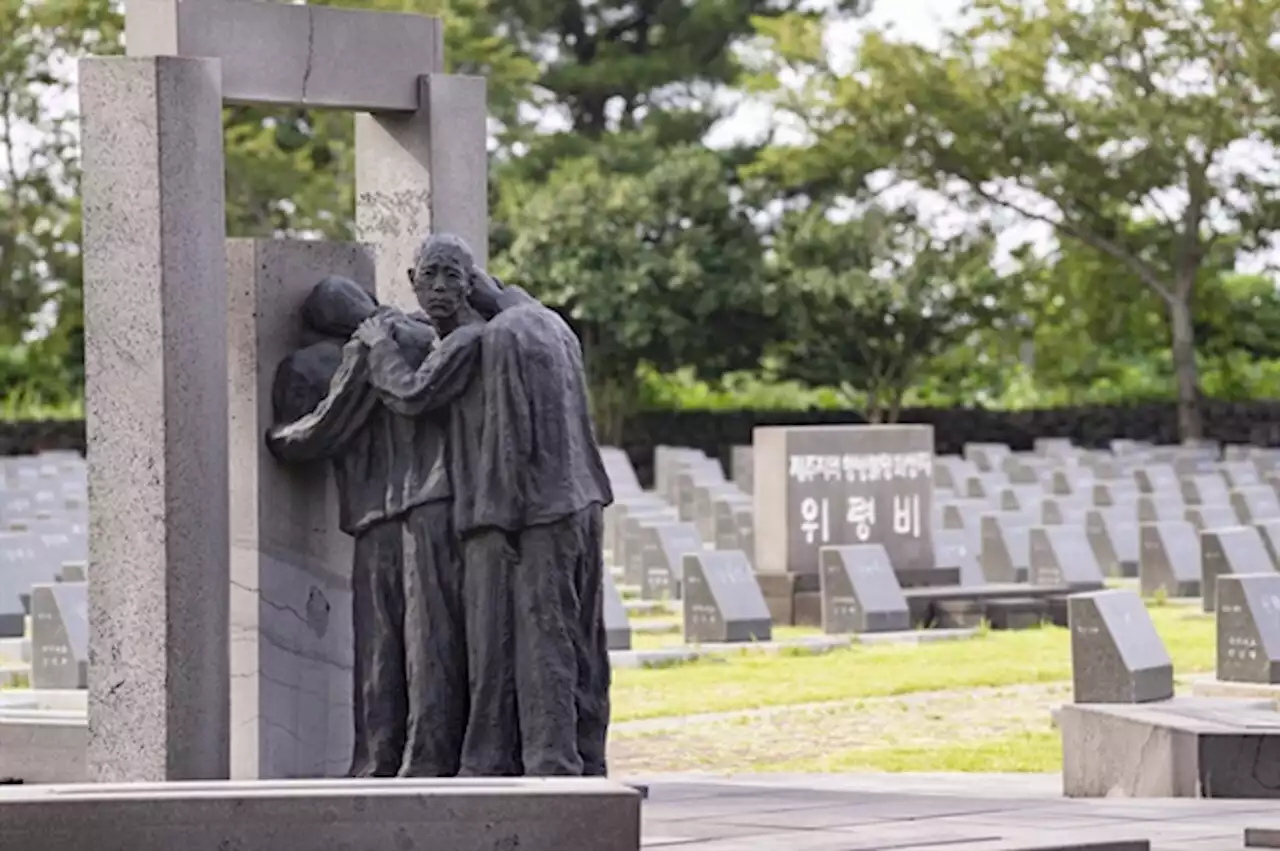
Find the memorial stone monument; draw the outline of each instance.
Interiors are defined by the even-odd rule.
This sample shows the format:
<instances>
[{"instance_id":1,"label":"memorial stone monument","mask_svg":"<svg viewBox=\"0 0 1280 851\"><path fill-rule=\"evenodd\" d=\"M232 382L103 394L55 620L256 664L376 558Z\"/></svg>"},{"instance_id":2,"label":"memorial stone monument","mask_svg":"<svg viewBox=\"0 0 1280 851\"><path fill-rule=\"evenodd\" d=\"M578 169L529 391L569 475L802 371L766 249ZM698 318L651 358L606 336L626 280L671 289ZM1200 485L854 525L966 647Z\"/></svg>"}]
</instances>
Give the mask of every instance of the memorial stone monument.
<instances>
[{"instance_id":1,"label":"memorial stone monument","mask_svg":"<svg viewBox=\"0 0 1280 851\"><path fill-rule=\"evenodd\" d=\"M696 554L685 554L683 562L684 588L683 605L684 638L689 643L769 641L771 637L772 623L767 605L745 554L740 551L704 551Z\"/></svg>"},{"instance_id":2,"label":"memorial stone monument","mask_svg":"<svg viewBox=\"0 0 1280 851\"><path fill-rule=\"evenodd\" d=\"M1229 574L1250 574L1274 572L1274 565L1258 530L1251 526L1236 526L1225 528L1203 530L1200 535L1201 549L1201 583L1203 611L1212 613L1215 609L1217 577Z\"/></svg>"},{"instance_id":3,"label":"memorial stone monument","mask_svg":"<svg viewBox=\"0 0 1280 851\"><path fill-rule=\"evenodd\" d=\"M332 494L313 480L279 468L261 446L270 415L268 388L278 349L293 345L300 299L340 251L361 266L357 277L390 303L411 304L405 273L423 233L436 229L462 234L483 258L487 241L487 129L483 79L444 75L440 19L276 3L129 0L126 23L127 58L91 58L80 63L83 166L87 439L90 489L96 505L91 526L89 773L96 780L149 781L310 775L342 771L342 736L351 728L349 648L349 549L299 544L331 528ZM263 240L227 253L221 111L226 103L353 110L356 115L356 220L361 245L339 248ZM297 611L327 617L301 645L291 643Z\"/></svg>"},{"instance_id":4,"label":"memorial stone monument","mask_svg":"<svg viewBox=\"0 0 1280 851\"><path fill-rule=\"evenodd\" d=\"M31 594L31 686L37 689L81 689L87 687L89 654L88 589L85 583L59 583L33 586Z\"/></svg>"},{"instance_id":5,"label":"memorial stone monument","mask_svg":"<svg viewBox=\"0 0 1280 851\"><path fill-rule=\"evenodd\" d=\"M1168 699L1173 696L1173 675L1172 662L1140 598L1131 591L1110 590L1074 595L1069 598L1068 606L1071 643L1074 703L1143 703Z\"/></svg>"},{"instance_id":6,"label":"memorial stone monument","mask_svg":"<svg viewBox=\"0 0 1280 851\"><path fill-rule=\"evenodd\" d=\"M878 543L849 546L825 547L820 552L821 566L822 620L824 633L835 634L905 631L911 627L908 606L884 547Z\"/></svg>"},{"instance_id":7,"label":"memorial stone monument","mask_svg":"<svg viewBox=\"0 0 1280 851\"><path fill-rule=\"evenodd\" d=\"M1201 594L1200 538L1194 527L1186 521L1163 521L1143 524L1140 528L1140 547L1139 580L1141 592L1144 596L1153 596L1159 592L1171 597L1195 597Z\"/></svg>"},{"instance_id":8,"label":"memorial stone monument","mask_svg":"<svg viewBox=\"0 0 1280 851\"><path fill-rule=\"evenodd\" d=\"M1218 680L1272 684L1280 684L1280 574L1268 573L1249 575L1220 575L1217 579L1217 649L1216 670Z\"/></svg>"}]
</instances>

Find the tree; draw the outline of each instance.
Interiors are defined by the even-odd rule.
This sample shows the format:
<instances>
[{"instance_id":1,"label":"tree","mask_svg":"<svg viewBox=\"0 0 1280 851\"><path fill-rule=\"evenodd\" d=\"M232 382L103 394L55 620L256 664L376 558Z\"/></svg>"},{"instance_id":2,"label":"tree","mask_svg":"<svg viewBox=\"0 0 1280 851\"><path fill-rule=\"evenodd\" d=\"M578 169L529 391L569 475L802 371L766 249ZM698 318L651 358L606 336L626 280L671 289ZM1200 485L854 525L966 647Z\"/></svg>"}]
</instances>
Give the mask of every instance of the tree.
<instances>
[{"instance_id":1,"label":"tree","mask_svg":"<svg viewBox=\"0 0 1280 851\"><path fill-rule=\"evenodd\" d=\"M990 321L996 303L998 277L991 271L992 235L979 231L941 239L910 214L871 208L854 219L838 220L826 206L816 205L788 215L774 240L774 272L778 277L788 320L785 374L814 385L842 384L865 395L868 422L896 422L906 394L934 358L959 345Z\"/></svg>"},{"instance_id":2,"label":"tree","mask_svg":"<svg viewBox=\"0 0 1280 851\"><path fill-rule=\"evenodd\" d=\"M970 9L971 25L951 35L939 52L873 32L862 42L853 74L836 73L814 49L804 22L766 24L778 65L802 65L816 71L799 90L782 91L778 66L761 78L812 130L812 143L799 150L775 150L767 163L797 185L837 178L852 189L882 169L975 206L1000 207L1051 226L1061 238L1086 245L1115 262L1159 297L1167 314L1182 436L1199 437L1202 431L1193 306L1201 267L1224 240L1235 250L1261 249L1280 216L1280 187L1272 166L1242 167L1239 154L1248 149L1270 161L1280 129L1274 82L1280 55L1267 41L1280 22L1280 0L1187 3L1182 0L975 0ZM1130 229L1134 220L1152 223L1154 229Z\"/></svg>"},{"instance_id":3,"label":"tree","mask_svg":"<svg viewBox=\"0 0 1280 851\"><path fill-rule=\"evenodd\" d=\"M603 441L618 441L623 421L638 400L637 368L643 361L664 372L687 366L710 376L757 363L774 330L760 282L760 243L746 212L731 201L725 164L712 152L694 145L665 151L642 172L609 172L596 158L562 162L542 185L521 185L521 192L505 199L514 238L508 250L493 264L500 274L521 285L564 315L582 340L595 420Z\"/></svg>"}]
</instances>

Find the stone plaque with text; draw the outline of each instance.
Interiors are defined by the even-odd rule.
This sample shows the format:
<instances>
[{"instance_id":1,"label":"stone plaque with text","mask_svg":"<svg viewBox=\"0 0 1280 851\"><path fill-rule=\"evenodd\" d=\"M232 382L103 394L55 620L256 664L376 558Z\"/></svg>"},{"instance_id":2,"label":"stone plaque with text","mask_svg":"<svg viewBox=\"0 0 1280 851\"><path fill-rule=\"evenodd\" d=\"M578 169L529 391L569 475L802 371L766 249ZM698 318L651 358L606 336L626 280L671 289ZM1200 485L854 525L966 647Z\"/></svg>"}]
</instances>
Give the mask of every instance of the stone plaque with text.
<instances>
[{"instance_id":1,"label":"stone plaque with text","mask_svg":"<svg viewBox=\"0 0 1280 851\"><path fill-rule=\"evenodd\" d=\"M820 577L823 630L829 634L905 631L910 628L909 610L900 585L882 545L865 544L823 548L820 555L822 566Z\"/></svg>"},{"instance_id":2,"label":"stone plaque with text","mask_svg":"<svg viewBox=\"0 0 1280 851\"><path fill-rule=\"evenodd\" d=\"M1141 599L1131 591L1110 590L1070 596L1068 600L1074 703L1143 703L1168 699L1173 696L1173 675L1172 662Z\"/></svg>"},{"instance_id":3,"label":"stone plaque with text","mask_svg":"<svg viewBox=\"0 0 1280 851\"><path fill-rule=\"evenodd\" d=\"M818 573L820 547L870 543L883 545L896 571L928 569L934 567L931 540L933 509L933 429L926 425L758 427L754 432L757 569L764 573Z\"/></svg>"},{"instance_id":4,"label":"stone plaque with text","mask_svg":"<svg viewBox=\"0 0 1280 851\"><path fill-rule=\"evenodd\" d=\"M1248 575L1220 575L1216 581L1217 615L1217 679L1227 681L1280 684L1280 573Z\"/></svg>"},{"instance_id":5,"label":"stone plaque with text","mask_svg":"<svg viewBox=\"0 0 1280 851\"><path fill-rule=\"evenodd\" d=\"M1274 572L1275 567L1258 530L1252 526L1237 526L1225 528L1203 530L1200 535L1201 551L1201 583L1203 612L1215 611L1216 585L1219 576L1233 574L1250 574Z\"/></svg>"},{"instance_id":6,"label":"stone plaque with text","mask_svg":"<svg viewBox=\"0 0 1280 851\"><path fill-rule=\"evenodd\" d=\"M690 553L701 553L704 549L702 536L694 524L683 522L648 523L642 529L639 549L642 565L638 581L643 599L658 600L680 599L682 591L683 558Z\"/></svg>"},{"instance_id":7,"label":"stone plaque with text","mask_svg":"<svg viewBox=\"0 0 1280 851\"><path fill-rule=\"evenodd\" d=\"M1029 577L1031 584L1040 586L1065 587L1072 591L1100 590L1106 581L1085 529L1080 526L1031 527L1029 535L1030 564Z\"/></svg>"},{"instance_id":8,"label":"stone plaque with text","mask_svg":"<svg viewBox=\"0 0 1280 851\"><path fill-rule=\"evenodd\" d=\"M698 554L685 554L683 564L684 586L683 609L684 638L687 643L732 643L771 640L772 623L768 607L745 553L738 551L704 551Z\"/></svg>"},{"instance_id":9,"label":"stone plaque with text","mask_svg":"<svg viewBox=\"0 0 1280 851\"><path fill-rule=\"evenodd\" d=\"M1200 584L1201 566L1199 534L1190 522L1183 521L1162 521L1140 525L1139 583L1142 595L1147 597L1162 593L1169 597L1199 597L1201 592Z\"/></svg>"},{"instance_id":10,"label":"stone plaque with text","mask_svg":"<svg viewBox=\"0 0 1280 851\"><path fill-rule=\"evenodd\" d=\"M87 689L88 651L88 602L87 583L59 583L33 586L31 597L32 620L31 633L31 686L37 689Z\"/></svg>"}]
</instances>

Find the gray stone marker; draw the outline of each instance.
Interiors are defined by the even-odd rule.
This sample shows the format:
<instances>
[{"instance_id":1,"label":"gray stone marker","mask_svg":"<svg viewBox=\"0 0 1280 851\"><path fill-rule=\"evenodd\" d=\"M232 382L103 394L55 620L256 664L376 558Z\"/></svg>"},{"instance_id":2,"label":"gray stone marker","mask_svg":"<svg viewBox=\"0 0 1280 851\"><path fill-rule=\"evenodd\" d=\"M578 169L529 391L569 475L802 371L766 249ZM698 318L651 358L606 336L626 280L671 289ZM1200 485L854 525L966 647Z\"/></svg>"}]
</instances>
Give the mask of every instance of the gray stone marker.
<instances>
[{"instance_id":1,"label":"gray stone marker","mask_svg":"<svg viewBox=\"0 0 1280 851\"><path fill-rule=\"evenodd\" d=\"M1137 576L1139 554L1139 538L1138 525L1133 519L1131 511L1125 507L1113 507L1091 509L1086 515L1085 530L1099 564L1108 576Z\"/></svg>"},{"instance_id":2,"label":"gray stone marker","mask_svg":"<svg viewBox=\"0 0 1280 851\"><path fill-rule=\"evenodd\" d=\"M47 560L42 559L43 551L35 534L26 532L0 532L0 638L15 638L24 636L27 607L22 600L29 595L31 587L36 584L54 582L57 568Z\"/></svg>"},{"instance_id":3,"label":"gray stone marker","mask_svg":"<svg viewBox=\"0 0 1280 851\"><path fill-rule=\"evenodd\" d=\"M608 650L630 650L632 645L632 631L628 614L612 575L605 570L604 579L604 601L603 608Z\"/></svg>"},{"instance_id":4,"label":"gray stone marker","mask_svg":"<svg viewBox=\"0 0 1280 851\"><path fill-rule=\"evenodd\" d=\"M739 551L716 552L705 551L699 554L685 554L683 562L684 589L683 606L683 627L685 641L691 643L770 641L772 624L768 608L745 554Z\"/></svg>"},{"instance_id":5,"label":"gray stone marker","mask_svg":"<svg viewBox=\"0 0 1280 851\"><path fill-rule=\"evenodd\" d=\"M1071 596L1068 603L1072 658L1073 698L1075 703L1140 703L1164 700L1173 697L1173 672L1171 660L1141 599L1131 591L1109 590Z\"/></svg>"},{"instance_id":6,"label":"gray stone marker","mask_svg":"<svg viewBox=\"0 0 1280 851\"><path fill-rule=\"evenodd\" d=\"M980 472L988 472L998 469L1002 460L1012 453L1010 447L1004 444L996 443L975 442L963 444L962 450L964 458L972 462Z\"/></svg>"},{"instance_id":7,"label":"gray stone marker","mask_svg":"<svg viewBox=\"0 0 1280 851\"><path fill-rule=\"evenodd\" d=\"M94 505L90 535L94 582L90 590L89 767L91 778L104 782L222 779L229 777L229 553L227 288L221 73L217 59L162 58L85 58L79 65L83 181L87 452Z\"/></svg>"},{"instance_id":8,"label":"gray stone marker","mask_svg":"<svg viewBox=\"0 0 1280 851\"><path fill-rule=\"evenodd\" d=\"M1217 652L1216 663L1217 679L1226 681L1280 684L1280 574L1270 572L1253 575L1219 575L1216 580L1217 618Z\"/></svg>"},{"instance_id":9,"label":"gray stone marker","mask_svg":"<svg viewBox=\"0 0 1280 851\"><path fill-rule=\"evenodd\" d=\"M738 549L748 552L741 535L741 528L738 515L744 511L749 514L753 511L753 501L748 498L746 502L721 500L715 504L714 509L712 541L715 549L724 550Z\"/></svg>"},{"instance_id":10,"label":"gray stone marker","mask_svg":"<svg viewBox=\"0 0 1280 851\"><path fill-rule=\"evenodd\" d=\"M1181 488L1184 499L1188 504L1199 505L1217 505L1230 503L1230 494L1226 481L1222 475L1216 472L1195 474L1182 477Z\"/></svg>"},{"instance_id":11,"label":"gray stone marker","mask_svg":"<svg viewBox=\"0 0 1280 851\"><path fill-rule=\"evenodd\" d=\"M1121 505L1130 505L1137 502L1139 494L1136 482L1123 480L1118 481L1096 482L1092 489L1092 498L1095 506L1107 507Z\"/></svg>"},{"instance_id":12,"label":"gray stone marker","mask_svg":"<svg viewBox=\"0 0 1280 851\"><path fill-rule=\"evenodd\" d=\"M676 508L682 521L697 523L696 498L699 488L715 485L723 485L730 488L735 487L725 481L718 462L708 460L705 464L691 464L676 473L674 497L672 503Z\"/></svg>"},{"instance_id":13,"label":"gray stone marker","mask_svg":"<svg viewBox=\"0 0 1280 851\"><path fill-rule=\"evenodd\" d=\"M825 547L821 551L822 624L825 634L838 634L905 631L911 627L908 606L884 547L877 544Z\"/></svg>"},{"instance_id":14,"label":"gray stone marker","mask_svg":"<svg viewBox=\"0 0 1280 851\"><path fill-rule=\"evenodd\" d=\"M1238 574L1257 574L1275 571L1275 566L1257 529L1252 526L1236 526L1236 527L1207 530L1200 532L1202 609L1206 612L1213 612L1215 608L1217 578L1223 575Z\"/></svg>"},{"instance_id":15,"label":"gray stone marker","mask_svg":"<svg viewBox=\"0 0 1280 851\"><path fill-rule=\"evenodd\" d=\"M1186 520L1187 507L1178 494L1170 492L1165 492L1157 496L1149 495L1141 495L1136 502L1138 522L1144 523L1179 520Z\"/></svg>"},{"instance_id":16,"label":"gray stone marker","mask_svg":"<svg viewBox=\"0 0 1280 851\"><path fill-rule=\"evenodd\" d=\"M1258 522L1254 525L1259 531L1265 545L1275 565L1280 568L1280 518Z\"/></svg>"},{"instance_id":17,"label":"gray stone marker","mask_svg":"<svg viewBox=\"0 0 1280 851\"><path fill-rule=\"evenodd\" d=\"M996 583L1009 583L1023 581L1030 567L1029 529L1034 519L1024 514L1008 513L984 515L981 521L980 546L980 563L987 582Z\"/></svg>"},{"instance_id":18,"label":"gray stone marker","mask_svg":"<svg viewBox=\"0 0 1280 851\"><path fill-rule=\"evenodd\" d=\"M715 540L715 527L716 507L719 502L741 502L747 504L753 504L752 498L743 492L733 483L724 482L712 484L700 484L694 488L694 521L705 540Z\"/></svg>"},{"instance_id":19,"label":"gray stone marker","mask_svg":"<svg viewBox=\"0 0 1280 851\"><path fill-rule=\"evenodd\" d=\"M672 508L634 509L624 517L619 538L620 544L615 553L615 563L624 568L624 576L627 583L638 586L642 585L644 572L643 551L644 546L643 527L654 524L679 522L678 513Z\"/></svg>"},{"instance_id":20,"label":"gray stone marker","mask_svg":"<svg viewBox=\"0 0 1280 851\"><path fill-rule=\"evenodd\" d=\"M1226 460L1221 465L1221 472L1233 489L1238 489L1248 486L1260 485L1262 482L1258 468L1254 462L1247 460Z\"/></svg>"},{"instance_id":21,"label":"gray stone marker","mask_svg":"<svg viewBox=\"0 0 1280 851\"><path fill-rule=\"evenodd\" d=\"M736 445L731 448L731 479L736 484L746 493L750 494L754 492L754 470L753 447L749 445Z\"/></svg>"},{"instance_id":22,"label":"gray stone marker","mask_svg":"<svg viewBox=\"0 0 1280 851\"><path fill-rule=\"evenodd\" d=\"M634 469L625 451L617 447L601 447L600 452L615 498L623 496L637 496L644 493Z\"/></svg>"},{"instance_id":23,"label":"gray stone marker","mask_svg":"<svg viewBox=\"0 0 1280 851\"><path fill-rule=\"evenodd\" d=\"M755 515L757 526L757 569L764 573L817 573L820 547L865 543L883 544L896 570L932 569L933 432L931 426L882 426L759 427L754 431L755 485Z\"/></svg>"},{"instance_id":24,"label":"gray stone marker","mask_svg":"<svg viewBox=\"0 0 1280 851\"><path fill-rule=\"evenodd\" d=\"M1151 597L1159 592L1171 597L1195 597L1200 595L1200 538L1194 527L1186 521L1163 521L1141 525L1140 530L1140 552L1139 575L1141 594Z\"/></svg>"},{"instance_id":25,"label":"gray stone marker","mask_svg":"<svg viewBox=\"0 0 1280 851\"><path fill-rule=\"evenodd\" d=\"M1090 506L1087 502L1048 498L1043 501L1041 518L1043 525L1062 525L1083 526L1086 512Z\"/></svg>"},{"instance_id":26,"label":"gray stone marker","mask_svg":"<svg viewBox=\"0 0 1280 851\"><path fill-rule=\"evenodd\" d=\"M1172 466L1168 464L1154 464L1135 469L1134 477L1141 494L1177 494L1180 498L1182 491L1178 475Z\"/></svg>"},{"instance_id":27,"label":"gray stone marker","mask_svg":"<svg viewBox=\"0 0 1280 851\"><path fill-rule=\"evenodd\" d=\"M625 566L627 562L625 534L627 518L633 515L638 516L665 512L674 517L676 513L675 509L661 497L652 493L645 493L640 495L623 497L617 500L604 511L605 533L605 545L612 555L614 565Z\"/></svg>"},{"instance_id":28,"label":"gray stone marker","mask_svg":"<svg viewBox=\"0 0 1280 851\"><path fill-rule=\"evenodd\" d=\"M1085 529L1077 526L1047 526L1043 527L1032 527L1029 532L1029 579L1031 584L1039 586L1064 586L1072 590L1095 590L1104 584L1105 578Z\"/></svg>"},{"instance_id":29,"label":"gray stone marker","mask_svg":"<svg viewBox=\"0 0 1280 851\"><path fill-rule=\"evenodd\" d=\"M1188 505L1185 511L1185 519L1189 522L1199 531L1233 527L1239 525L1240 521L1236 511L1228 504L1210 504L1208 505Z\"/></svg>"},{"instance_id":30,"label":"gray stone marker","mask_svg":"<svg viewBox=\"0 0 1280 851\"><path fill-rule=\"evenodd\" d=\"M37 585L32 588L31 685L37 689L76 689L87 688L89 653L88 589L86 583L61 583L49 585Z\"/></svg>"},{"instance_id":31,"label":"gray stone marker","mask_svg":"<svg viewBox=\"0 0 1280 851\"><path fill-rule=\"evenodd\" d=\"M934 531L933 542L937 568L958 568L961 586L980 586L986 582L978 556L979 544L976 536L964 530L940 529Z\"/></svg>"},{"instance_id":32,"label":"gray stone marker","mask_svg":"<svg viewBox=\"0 0 1280 851\"><path fill-rule=\"evenodd\" d=\"M1232 506L1242 523L1256 523L1271 519L1280 519L1280 501L1275 490L1268 485L1253 484L1239 487L1231 492L1230 498Z\"/></svg>"},{"instance_id":33,"label":"gray stone marker","mask_svg":"<svg viewBox=\"0 0 1280 851\"><path fill-rule=\"evenodd\" d=\"M969 460L953 455L944 455L935 457L935 484L940 489L959 491L963 480L968 477L978 473L977 467Z\"/></svg>"},{"instance_id":34,"label":"gray stone marker","mask_svg":"<svg viewBox=\"0 0 1280 851\"><path fill-rule=\"evenodd\" d=\"M640 555L642 568L638 575L643 599L660 600L680 599L682 595L684 557L691 553L695 554L704 552L703 539L694 524L679 522L656 522L642 525L640 532Z\"/></svg>"},{"instance_id":35,"label":"gray stone marker","mask_svg":"<svg viewBox=\"0 0 1280 851\"><path fill-rule=\"evenodd\" d=\"M998 492L999 506L1001 510L1010 511L1019 511L1036 509L1045 501L1045 495L1040 485L1011 485L1002 489Z\"/></svg>"}]
</instances>

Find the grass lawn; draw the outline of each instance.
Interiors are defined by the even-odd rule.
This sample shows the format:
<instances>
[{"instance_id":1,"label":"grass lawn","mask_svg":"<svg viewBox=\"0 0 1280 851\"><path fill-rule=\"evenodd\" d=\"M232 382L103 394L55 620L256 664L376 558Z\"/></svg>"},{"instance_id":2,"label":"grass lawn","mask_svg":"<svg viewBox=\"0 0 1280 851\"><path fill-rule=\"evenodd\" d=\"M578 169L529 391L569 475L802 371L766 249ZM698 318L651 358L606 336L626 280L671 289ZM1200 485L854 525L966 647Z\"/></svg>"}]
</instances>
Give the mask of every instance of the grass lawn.
<instances>
[{"instance_id":1,"label":"grass lawn","mask_svg":"<svg viewBox=\"0 0 1280 851\"><path fill-rule=\"evenodd\" d=\"M972 640L911 645L856 646L823 655L745 656L701 661L663 669L622 669L615 671L612 695L614 720L624 721L925 692L1023 684L1060 682L1070 679L1069 633L1063 628L1047 627L1032 630L988 632ZM1214 670L1215 640L1214 619L1192 607L1159 604L1148 609L1179 674ZM641 647L652 641L678 642L678 637L637 635Z\"/></svg>"},{"instance_id":2,"label":"grass lawn","mask_svg":"<svg viewBox=\"0 0 1280 851\"><path fill-rule=\"evenodd\" d=\"M996 737L921 746L850 748L810 757L776 763L754 763L753 771L788 773L884 771L889 772L1000 772L1023 773L1055 772L1061 770L1062 746L1056 730L1044 729Z\"/></svg>"}]
</instances>

